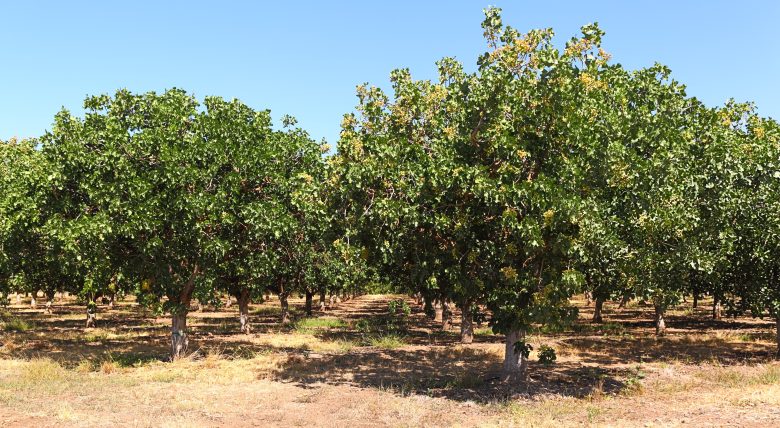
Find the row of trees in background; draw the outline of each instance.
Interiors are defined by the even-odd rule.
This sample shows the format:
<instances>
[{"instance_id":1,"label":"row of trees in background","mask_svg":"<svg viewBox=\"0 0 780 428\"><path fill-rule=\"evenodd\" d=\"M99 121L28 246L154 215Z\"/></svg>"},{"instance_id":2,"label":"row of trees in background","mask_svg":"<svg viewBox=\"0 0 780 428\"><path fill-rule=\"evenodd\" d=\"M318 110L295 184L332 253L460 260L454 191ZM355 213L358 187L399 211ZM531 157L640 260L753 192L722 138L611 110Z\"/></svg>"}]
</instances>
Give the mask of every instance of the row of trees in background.
<instances>
[{"instance_id":1,"label":"row of trees in background","mask_svg":"<svg viewBox=\"0 0 780 428\"><path fill-rule=\"evenodd\" d=\"M0 221L0 287L5 291L68 290L90 302L101 294L132 293L142 302L172 314L172 357L186 351L186 315L192 299L215 302L222 293L234 295L239 302L242 330L248 331L247 306L269 289L279 295L283 308L290 293L306 294L309 309L314 296L345 289L359 290L377 275L401 291L422 297L429 313L447 324L454 304L462 311L461 341L471 342L473 318L487 313L495 331L506 335L505 371L510 375L524 372L527 355L526 333L533 324L564 324L576 315L568 300L577 291L587 291L596 299L596 322L604 300L638 298L655 307L657 334L664 334L666 310L686 296L711 296L728 311L776 318L780 343L780 128L777 122L758 116L751 105L733 103L713 109L688 96L663 65L631 72L612 62L601 46L602 30L592 24L558 50L551 30L535 30L524 34L502 23L500 9L490 8L482 25L488 46L472 73L450 57L438 62L439 80L415 80L405 68L391 73L392 97L375 87L359 86L357 112L345 116L337 153L330 156L288 117L282 130L273 130L269 113L210 96L202 105L182 90L136 95L121 90L114 96L88 97L84 119L58 113L52 131L37 140L2 143Z\"/></svg>"}]
</instances>

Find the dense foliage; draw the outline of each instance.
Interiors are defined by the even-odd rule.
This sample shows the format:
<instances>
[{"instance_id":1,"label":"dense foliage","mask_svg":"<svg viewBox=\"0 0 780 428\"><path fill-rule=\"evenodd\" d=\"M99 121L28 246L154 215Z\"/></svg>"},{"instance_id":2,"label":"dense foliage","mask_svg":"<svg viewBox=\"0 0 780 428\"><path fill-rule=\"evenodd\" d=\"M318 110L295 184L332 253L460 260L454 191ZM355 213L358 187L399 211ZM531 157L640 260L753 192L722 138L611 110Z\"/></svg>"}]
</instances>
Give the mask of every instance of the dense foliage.
<instances>
[{"instance_id":1,"label":"dense foliage","mask_svg":"<svg viewBox=\"0 0 780 428\"><path fill-rule=\"evenodd\" d=\"M248 305L272 292L280 297L282 322L290 321L286 298L295 293L306 295L306 312L311 314L315 295L323 309L327 294L347 296L383 283L422 299L428 312L446 327L451 322L452 304L461 309L461 341L471 343L474 317L488 317L494 331L506 335L505 371L511 376L523 373L528 352L525 335L533 326L565 324L577 315L568 300L582 290L596 299L596 323L604 300L636 298L654 305L657 335L665 333L665 310L687 296L715 298L714 317L721 311L776 318L780 343L780 127L776 121L758 116L751 105L732 102L714 109L691 97L662 64L632 72L613 62L601 45L603 33L597 25L587 25L560 50L550 29L522 33L502 23L500 9L487 9L483 27L488 48L470 73L452 57L438 61L438 80L415 80L406 68L391 72L392 95L366 84L359 87L357 112L345 115L337 153L313 141L286 116L282 129L274 129L269 111L257 111L241 103L208 96L202 104L183 90L141 94L125 92L86 98L83 119L60 111L50 132L36 140L0 143L0 290L5 301L9 293L69 291L78 295L87 307L87 326L95 324L96 300L132 294L143 304L172 316L171 357L180 357L187 349L186 315L194 301L222 305L225 293L238 299L242 332L250 333Z\"/></svg>"}]
</instances>

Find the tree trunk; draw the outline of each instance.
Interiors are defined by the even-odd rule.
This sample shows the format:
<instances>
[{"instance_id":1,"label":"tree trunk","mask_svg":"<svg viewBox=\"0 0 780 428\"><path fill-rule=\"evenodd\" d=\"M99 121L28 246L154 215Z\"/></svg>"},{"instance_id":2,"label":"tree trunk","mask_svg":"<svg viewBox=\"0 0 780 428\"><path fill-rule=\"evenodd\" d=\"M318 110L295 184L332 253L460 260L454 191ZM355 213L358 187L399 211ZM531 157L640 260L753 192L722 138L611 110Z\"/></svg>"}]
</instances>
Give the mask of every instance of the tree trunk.
<instances>
[{"instance_id":1,"label":"tree trunk","mask_svg":"<svg viewBox=\"0 0 780 428\"><path fill-rule=\"evenodd\" d=\"M430 319L434 319L435 317L435 311L434 307L430 298L426 297L424 297L424 299L423 310L426 316Z\"/></svg>"},{"instance_id":2,"label":"tree trunk","mask_svg":"<svg viewBox=\"0 0 780 428\"><path fill-rule=\"evenodd\" d=\"M176 360L185 356L188 346L187 323L187 311L183 307L182 310L173 314L172 315L171 346L171 359Z\"/></svg>"},{"instance_id":3,"label":"tree trunk","mask_svg":"<svg viewBox=\"0 0 780 428\"><path fill-rule=\"evenodd\" d=\"M326 292L325 288L322 288L319 293L319 310L323 312L326 310Z\"/></svg>"},{"instance_id":4,"label":"tree trunk","mask_svg":"<svg viewBox=\"0 0 780 428\"><path fill-rule=\"evenodd\" d=\"M225 305L225 308L229 308L231 307L233 302L232 301L232 296L229 294L228 294Z\"/></svg>"},{"instance_id":5,"label":"tree trunk","mask_svg":"<svg viewBox=\"0 0 780 428\"><path fill-rule=\"evenodd\" d=\"M713 298L712 319L716 320L720 320L722 316L721 304L720 300L716 294Z\"/></svg>"},{"instance_id":6,"label":"tree trunk","mask_svg":"<svg viewBox=\"0 0 780 428\"><path fill-rule=\"evenodd\" d=\"M281 306L281 313L280 320L283 325L286 325L291 323L289 312L288 296L285 291L280 291L279 298Z\"/></svg>"},{"instance_id":7,"label":"tree trunk","mask_svg":"<svg viewBox=\"0 0 780 428\"><path fill-rule=\"evenodd\" d=\"M592 294L589 290L588 292L585 292L586 304L588 306L590 306L592 302Z\"/></svg>"},{"instance_id":8,"label":"tree trunk","mask_svg":"<svg viewBox=\"0 0 780 428\"><path fill-rule=\"evenodd\" d=\"M621 299L621 301L618 307L620 309L625 309L627 304L628 303L630 299L628 295L624 295Z\"/></svg>"},{"instance_id":9,"label":"tree trunk","mask_svg":"<svg viewBox=\"0 0 780 428\"><path fill-rule=\"evenodd\" d=\"M593 323L602 323L603 321L602 316L602 312L603 306L605 299L602 297L596 297L595 301L594 312L592 320Z\"/></svg>"},{"instance_id":10,"label":"tree trunk","mask_svg":"<svg viewBox=\"0 0 780 428\"><path fill-rule=\"evenodd\" d=\"M34 309L37 308L36 296L37 292L36 293L32 293L31 298L30 307Z\"/></svg>"},{"instance_id":11,"label":"tree trunk","mask_svg":"<svg viewBox=\"0 0 780 428\"><path fill-rule=\"evenodd\" d=\"M16 303L17 305L21 305L22 303L22 297L20 293L17 293L16 296Z\"/></svg>"},{"instance_id":12,"label":"tree trunk","mask_svg":"<svg viewBox=\"0 0 780 428\"><path fill-rule=\"evenodd\" d=\"M111 293L109 296L109 298L108 309L111 310L115 307L114 306L116 298L116 293Z\"/></svg>"},{"instance_id":13,"label":"tree trunk","mask_svg":"<svg viewBox=\"0 0 780 428\"><path fill-rule=\"evenodd\" d=\"M444 310L443 306L441 302L436 302L434 305L434 322L441 323L442 323L443 319L443 315Z\"/></svg>"},{"instance_id":14,"label":"tree trunk","mask_svg":"<svg viewBox=\"0 0 780 428\"><path fill-rule=\"evenodd\" d=\"M173 361L181 358L185 356L187 351L188 345L187 320L186 320L195 286L195 279L200 273L199 267L196 263L182 290L178 295L168 295L170 301L176 303L172 311L171 346L171 360Z\"/></svg>"},{"instance_id":15,"label":"tree trunk","mask_svg":"<svg viewBox=\"0 0 780 428\"><path fill-rule=\"evenodd\" d=\"M503 366L503 375L504 381L517 380L523 380L527 366L528 361L523 349L520 347L525 343L515 346L519 342L524 342L525 336L525 330L516 330L507 332L505 346L505 356Z\"/></svg>"},{"instance_id":16,"label":"tree trunk","mask_svg":"<svg viewBox=\"0 0 780 428\"><path fill-rule=\"evenodd\" d=\"M312 314L313 300L313 292L307 291L306 290L305 297L305 311L307 316L311 316Z\"/></svg>"},{"instance_id":17,"label":"tree trunk","mask_svg":"<svg viewBox=\"0 0 780 428\"><path fill-rule=\"evenodd\" d=\"M696 309L698 306L698 300L699 298L698 293L694 292L693 295L693 300L692 305L693 309Z\"/></svg>"},{"instance_id":18,"label":"tree trunk","mask_svg":"<svg viewBox=\"0 0 780 428\"><path fill-rule=\"evenodd\" d=\"M249 313L250 293L248 289L244 288L239 292L238 297L239 314L240 322L240 328L242 333L247 334L251 334L251 326L249 320Z\"/></svg>"},{"instance_id":19,"label":"tree trunk","mask_svg":"<svg viewBox=\"0 0 780 428\"><path fill-rule=\"evenodd\" d=\"M655 320L656 336L661 336L665 335L666 329L665 320L664 316L665 308L660 305L655 304Z\"/></svg>"},{"instance_id":20,"label":"tree trunk","mask_svg":"<svg viewBox=\"0 0 780 428\"><path fill-rule=\"evenodd\" d=\"M474 332L473 331L473 317L472 304L470 301L466 301L463 306L462 311L462 316L460 332L461 340L461 344L471 344L473 341Z\"/></svg>"},{"instance_id":21,"label":"tree trunk","mask_svg":"<svg viewBox=\"0 0 780 428\"><path fill-rule=\"evenodd\" d=\"M88 302L86 310L86 321L85 328L93 328L97 326L96 320L97 310L97 305L94 300Z\"/></svg>"},{"instance_id":22,"label":"tree trunk","mask_svg":"<svg viewBox=\"0 0 780 428\"><path fill-rule=\"evenodd\" d=\"M780 313L776 315L776 342L777 348L776 355L776 359L780 359Z\"/></svg>"},{"instance_id":23,"label":"tree trunk","mask_svg":"<svg viewBox=\"0 0 780 428\"><path fill-rule=\"evenodd\" d=\"M442 303L442 330L448 330L452 325L452 312L450 308L450 304L445 299Z\"/></svg>"},{"instance_id":24,"label":"tree trunk","mask_svg":"<svg viewBox=\"0 0 780 428\"><path fill-rule=\"evenodd\" d=\"M47 314L51 314L52 312L52 306L55 296L56 292L47 292L46 295L47 301L46 299L45 309L45 313Z\"/></svg>"}]
</instances>

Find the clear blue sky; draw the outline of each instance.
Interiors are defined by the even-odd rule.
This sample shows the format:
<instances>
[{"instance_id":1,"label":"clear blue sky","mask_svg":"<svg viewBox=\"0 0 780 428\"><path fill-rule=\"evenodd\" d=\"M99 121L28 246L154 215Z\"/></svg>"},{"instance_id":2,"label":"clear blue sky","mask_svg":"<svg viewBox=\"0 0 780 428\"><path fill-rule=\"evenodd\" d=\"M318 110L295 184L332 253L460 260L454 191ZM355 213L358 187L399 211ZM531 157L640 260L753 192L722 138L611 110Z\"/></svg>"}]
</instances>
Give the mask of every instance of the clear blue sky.
<instances>
[{"instance_id":1,"label":"clear blue sky","mask_svg":"<svg viewBox=\"0 0 780 428\"><path fill-rule=\"evenodd\" d=\"M485 49L480 26L483 8L492 3L504 9L504 22L522 30L553 26L560 43L577 34L581 25L597 20L606 32L605 45L615 61L636 69L659 61L671 67L675 78L687 84L689 93L714 106L732 97L742 101L756 101L760 114L780 118L780 2L776 0L709 1L705 0L605 1L428 1L248 1L143 1L119 2L97 1L8 1L0 5L0 59L0 139L40 135L50 127L54 114L63 106L80 115L83 98L89 94L112 93L120 87L140 92L177 87L193 92L199 99L208 94L240 99L256 109L270 108L275 119L290 113L317 139L337 140L341 116L355 107L355 86L363 81L385 87L392 68L409 67L416 78L435 77L434 61L444 56L455 56L473 70L477 55Z\"/></svg>"}]
</instances>

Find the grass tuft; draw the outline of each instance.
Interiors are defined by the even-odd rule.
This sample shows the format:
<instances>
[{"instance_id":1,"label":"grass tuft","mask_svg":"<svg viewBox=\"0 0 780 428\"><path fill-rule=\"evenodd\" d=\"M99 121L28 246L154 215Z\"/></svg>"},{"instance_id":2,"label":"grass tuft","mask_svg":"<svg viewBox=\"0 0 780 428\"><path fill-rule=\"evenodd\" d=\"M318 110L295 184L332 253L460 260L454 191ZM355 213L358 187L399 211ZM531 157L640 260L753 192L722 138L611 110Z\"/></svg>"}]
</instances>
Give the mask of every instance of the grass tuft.
<instances>
[{"instance_id":1,"label":"grass tuft","mask_svg":"<svg viewBox=\"0 0 780 428\"><path fill-rule=\"evenodd\" d=\"M2 322L2 329L7 332L25 332L33 329L35 324L18 317L9 317Z\"/></svg>"},{"instance_id":2,"label":"grass tuft","mask_svg":"<svg viewBox=\"0 0 780 428\"><path fill-rule=\"evenodd\" d=\"M304 318L297 321L294 326L295 330L302 333L309 333L309 334L318 330L341 329L348 327L347 323L341 319L335 318L324 317L322 318Z\"/></svg>"},{"instance_id":3,"label":"grass tuft","mask_svg":"<svg viewBox=\"0 0 780 428\"><path fill-rule=\"evenodd\" d=\"M372 336L368 337L366 341L368 346L371 346L383 349L396 349L405 346L406 344L405 338L399 335L393 334L379 334L381 335Z\"/></svg>"},{"instance_id":4,"label":"grass tuft","mask_svg":"<svg viewBox=\"0 0 780 428\"><path fill-rule=\"evenodd\" d=\"M68 374L67 370L61 366L58 362L48 358L41 358L32 360L23 365L21 371L21 378L26 381L35 383L59 381L66 379Z\"/></svg>"}]
</instances>

